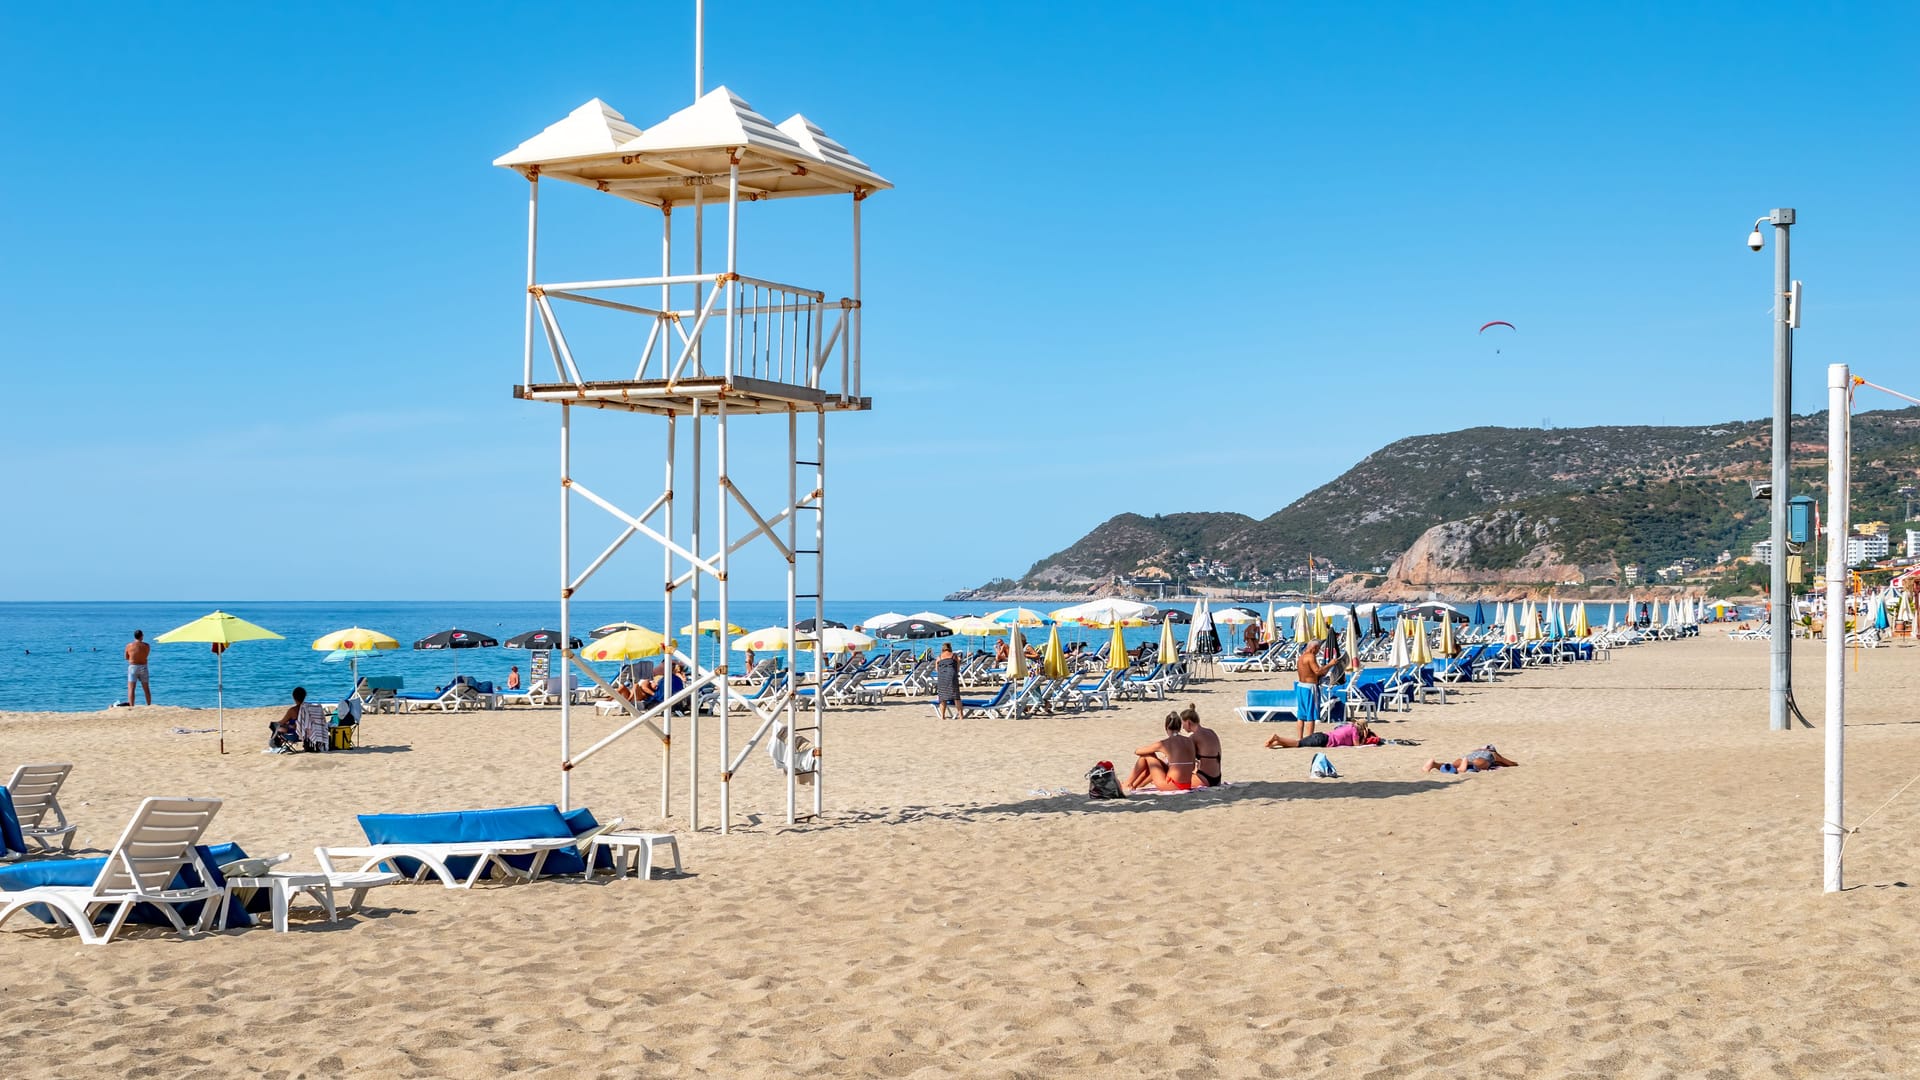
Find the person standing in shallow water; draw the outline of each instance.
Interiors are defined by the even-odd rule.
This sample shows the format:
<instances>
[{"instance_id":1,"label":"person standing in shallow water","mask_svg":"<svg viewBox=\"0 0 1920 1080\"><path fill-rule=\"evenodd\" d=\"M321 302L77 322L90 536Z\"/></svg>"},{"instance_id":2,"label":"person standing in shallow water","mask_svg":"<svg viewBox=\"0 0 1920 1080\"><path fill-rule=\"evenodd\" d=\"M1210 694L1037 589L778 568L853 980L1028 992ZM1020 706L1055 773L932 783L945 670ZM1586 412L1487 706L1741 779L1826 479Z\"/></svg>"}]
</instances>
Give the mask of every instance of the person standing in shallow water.
<instances>
[{"instance_id":1,"label":"person standing in shallow water","mask_svg":"<svg viewBox=\"0 0 1920 1080\"><path fill-rule=\"evenodd\" d=\"M150 706L152 702L148 665L151 645L145 641L141 630L134 630L132 641L125 646L123 653L127 663L127 692L125 702L127 706L133 707L136 684L144 690L146 704Z\"/></svg>"}]
</instances>

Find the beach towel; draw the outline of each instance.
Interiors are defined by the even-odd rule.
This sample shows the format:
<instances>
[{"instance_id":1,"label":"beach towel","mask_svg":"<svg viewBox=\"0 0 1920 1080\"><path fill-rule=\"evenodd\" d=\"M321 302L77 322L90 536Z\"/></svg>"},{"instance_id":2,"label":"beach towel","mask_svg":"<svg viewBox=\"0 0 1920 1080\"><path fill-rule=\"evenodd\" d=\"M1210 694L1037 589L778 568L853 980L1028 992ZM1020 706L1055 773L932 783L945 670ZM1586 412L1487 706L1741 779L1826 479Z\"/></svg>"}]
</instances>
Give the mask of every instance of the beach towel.
<instances>
[{"instance_id":1,"label":"beach towel","mask_svg":"<svg viewBox=\"0 0 1920 1080\"><path fill-rule=\"evenodd\" d=\"M1310 775L1315 778L1338 778L1339 774L1331 762L1324 753L1315 753L1310 766Z\"/></svg>"}]
</instances>

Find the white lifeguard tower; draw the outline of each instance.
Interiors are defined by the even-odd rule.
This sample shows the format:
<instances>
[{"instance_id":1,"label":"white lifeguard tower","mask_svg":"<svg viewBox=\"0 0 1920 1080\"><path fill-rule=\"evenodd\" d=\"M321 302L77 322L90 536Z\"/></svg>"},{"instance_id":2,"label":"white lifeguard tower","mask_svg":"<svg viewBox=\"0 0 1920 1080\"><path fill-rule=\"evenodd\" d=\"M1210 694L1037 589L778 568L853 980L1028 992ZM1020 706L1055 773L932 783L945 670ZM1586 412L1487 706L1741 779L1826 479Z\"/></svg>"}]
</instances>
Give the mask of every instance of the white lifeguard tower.
<instances>
[{"instance_id":1,"label":"white lifeguard tower","mask_svg":"<svg viewBox=\"0 0 1920 1080\"><path fill-rule=\"evenodd\" d=\"M685 684L653 706L627 703L624 723L582 750L572 746L572 706L562 694L560 725L560 805L571 806L570 772L624 736L645 728L661 742L661 814L669 816L674 708L686 702L689 826L700 828L699 777L709 767L718 775L720 831L731 824L731 779L757 747L768 741L785 779L785 820L795 822L800 773L812 773L812 814L821 813L824 781L822 695L802 703L791 693L751 701L729 686L730 571L747 555L776 556L785 562L787 628L808 616L824 627L826 446L829 413L870 409L861 381L861 206L867 196L892 185L800 113L775 125L724 86L703 92L696 45L695 103L643 130L599 99L589 101L495 161L529 181L524 357L516 398L559 406L560 628L563 645L574 635L570 603L588 582L608 575L609 561L638 536L664 586L660 614L665 656L686 665ZM658 275L549 283L536 276L541 181L557 180L662 211ZM845 196L851 213L851 279L840 299L819 288L751 276L738 262L741 203L811 196ZM592 463L573 461L572 410L583 407L664 418L663 489L646 507L631 513L591 487L633 476L633 454ZM730 424L759 415L786 418L787 449L783 498L750 497L730 455ZM620 348L570 349L562 315L584 305L633 316L632 331ZM578 499L607 512L619 525L610 543L578 573L572 565L572 509ZM704 266L704 214L725 207L725 268L712 272ZM703 664L696 634L683 641L674 626L717 617L717 660ZM719 749L701 760L699 699L714 696ZM692 221L692 253L675 264L675 213ZM602 686L608 685L573 649L564 649L556 677L571 667ZM729 715L742 706L752 734L736 747ZM786 670L797 675L796 652L809 635L789 633ZM713 535L702 534L702 491L712 498ZM688 459L676 460L678 426L690 425ZM548 355L536 364L537 341Z\"/></svg>"}]
</instances>

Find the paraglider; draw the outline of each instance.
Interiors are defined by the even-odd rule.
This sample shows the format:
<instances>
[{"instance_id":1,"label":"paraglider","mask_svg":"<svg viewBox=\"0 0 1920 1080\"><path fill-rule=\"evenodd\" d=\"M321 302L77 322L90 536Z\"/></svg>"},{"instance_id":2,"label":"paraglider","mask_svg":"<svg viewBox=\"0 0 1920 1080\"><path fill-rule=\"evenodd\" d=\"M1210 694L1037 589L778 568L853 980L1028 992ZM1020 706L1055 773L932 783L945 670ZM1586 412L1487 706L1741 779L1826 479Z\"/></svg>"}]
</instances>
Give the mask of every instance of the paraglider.
<instances>
[{"instance_id":1,"label":"paraglider","mask_svg":"<svg viewBox=\"0 0 1920 1080\"><path fill-rule=\"evenodd\" d=\"M1477 334L1482 337L1488 329L1497 326L1506 328L1517 333L1517 328L1510 322L1502 320L1495 320L1484 323L1479 329ZM1500 353L1500 349L1496 349L1496 355Z\"/></svg>"}]
</instances>

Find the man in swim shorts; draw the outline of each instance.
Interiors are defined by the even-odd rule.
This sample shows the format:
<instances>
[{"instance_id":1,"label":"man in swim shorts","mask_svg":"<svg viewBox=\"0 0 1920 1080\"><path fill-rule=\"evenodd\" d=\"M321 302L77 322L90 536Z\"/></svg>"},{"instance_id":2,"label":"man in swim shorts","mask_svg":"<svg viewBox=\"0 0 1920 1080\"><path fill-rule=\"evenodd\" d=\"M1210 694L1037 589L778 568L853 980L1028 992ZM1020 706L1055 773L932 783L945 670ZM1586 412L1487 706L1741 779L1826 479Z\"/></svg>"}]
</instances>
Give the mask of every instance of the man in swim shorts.
<instances>
[{"instance_id":1,"label":"man in swim shorts","mask_svg":"<svg viewBox=\"0 0 1920 1080\"><path fill-rule=\"evenodd\" d=\"M134 704L134 694L136 683L144 690L146 704L150 706L152 702L148 666L151 645L145 641L141 629L133 632L133 639L123 650L127 665L127 686L126 705L130 707Z\"/></svg>"}]
</instances>

